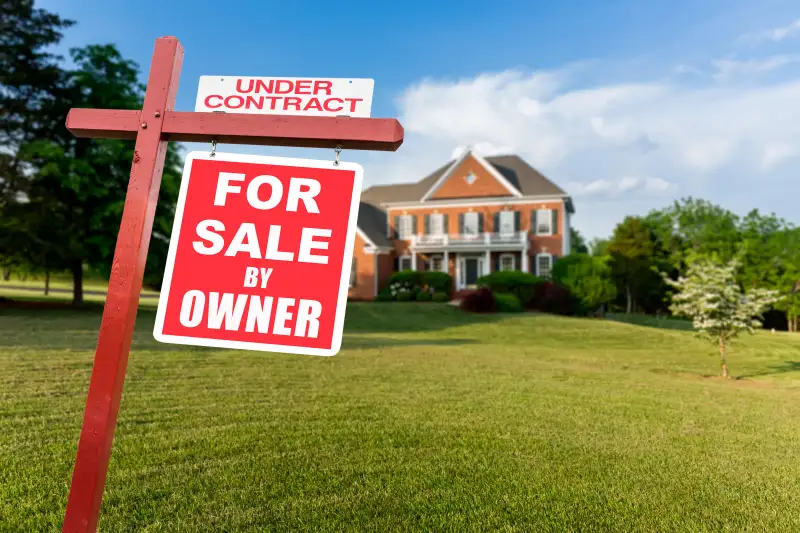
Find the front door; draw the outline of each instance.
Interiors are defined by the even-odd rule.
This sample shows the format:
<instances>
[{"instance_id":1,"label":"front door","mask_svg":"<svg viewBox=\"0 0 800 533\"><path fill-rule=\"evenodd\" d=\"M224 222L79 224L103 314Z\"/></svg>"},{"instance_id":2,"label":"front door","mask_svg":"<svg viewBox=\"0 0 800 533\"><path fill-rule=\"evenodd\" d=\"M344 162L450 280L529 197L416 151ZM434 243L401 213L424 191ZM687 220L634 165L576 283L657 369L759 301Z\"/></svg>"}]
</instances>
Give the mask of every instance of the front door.
<instances>
[{"instance_id":1,"label":"front door","mask_svg":"<svg viewBox=\"0 0 800 533\"><path fill-rule=\"evenodd\" d=\"M479 258L465 258L464 262L465 270L465 286L471 286L475 284L479 276Z\"/></svg>"}]
</instances>

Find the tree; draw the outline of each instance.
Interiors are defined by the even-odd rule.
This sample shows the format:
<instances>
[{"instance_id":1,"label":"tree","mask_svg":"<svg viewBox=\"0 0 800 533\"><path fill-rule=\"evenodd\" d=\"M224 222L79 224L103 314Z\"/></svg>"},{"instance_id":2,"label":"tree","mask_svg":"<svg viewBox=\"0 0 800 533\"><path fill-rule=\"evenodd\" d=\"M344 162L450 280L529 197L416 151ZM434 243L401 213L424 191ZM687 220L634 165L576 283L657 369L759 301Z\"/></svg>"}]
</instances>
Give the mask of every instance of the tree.
<instances>
[{"instance_id":1,"label":"tree","mask_svg":"<svg viewBox=\"0 0 800 533\"><path fill-rule=\"evenodd\" d=\"M19 148L19 157L32 169L18 185L14 201L8 202L3 217L14 222L13 240L29 262L35 265L70 270L73 280L73 304L80 305L83 300L83 271L87 264L99 271L109 275L133 157L133 143L124 141L76 139L63 128L62 134L25 143ZM143 97L143 87L138 81L138 68L136 64L123 58L113 45L94 45L70 51L76 67L65 79L61 89L65 96L60 102L62 124L69 107L140 109ZM154 228L162 231L169 225L162 218L172 217L180 180L178 168L179 156L175 144L170 144L167 153ZM166 254L167 243L155 238L151 243L154 253L148 259L148 266L163 260ZM153 279L153 268L148 268L148 280L160 284L160 270L157 281Z\"/></svg>"},{"instance_id":2,"label":"tree","mask_svg":"<svg viewBox=\"0 0 800 533\"><path fill-rule=\"evenodd\" d=\"M645 299L662 299L660 290L662 283L660 277L657 273L658 265L657 257L659 253L659 247L652 229L643 218L628 216L616 228L607 248L607 252L610 257L610 267L620 289L625 296L626 312L631 313L636 306L637 301L641 302Z\"/></svg>"},{"instance_id":3,"label":"tree","mask_svg":"<svg viewBox=\"0 0 800 533\"><path fill-rule=\"evenodd\" d=\"M666 282L676 289L670 309L674 314L690 318L697 332L711 339L717 344L721 359L722 377L728 378L727 355L726 351L729 342L742 331L753 332L754 328L760 325L759 318L769 307L777 301L778 295L776 291L758 288L743 292L736 279L741 264L736 259L723 265L707 259L699 259L689 265L687 275L674 280L666 278Z\"/></svg>"},{"instance_id":4,"label":"tree","mask_svg":"<svg viewBox=\"0 0 800 533\"><path fill-rule=\"evenodd\" d=\"M571 253L585 254L590 253L585 239L581 233L574 227L570 227L570 233Z\"/></svg>"},{"instance_id":5,"label":"tree","mask_svg":"<svg viewBox=\"0 0 800 533\"><path fill-rule=\"evenodd\" d=\"M556 282L568 288L571 294L575 296L580 300L583 307L588 310L595 310L616 298L616 287L613 280L611 270L608 264L610 258L593 256L586 254L571 254L557 260L553 268L553 277Z\"/></svg>"}]
</instances>

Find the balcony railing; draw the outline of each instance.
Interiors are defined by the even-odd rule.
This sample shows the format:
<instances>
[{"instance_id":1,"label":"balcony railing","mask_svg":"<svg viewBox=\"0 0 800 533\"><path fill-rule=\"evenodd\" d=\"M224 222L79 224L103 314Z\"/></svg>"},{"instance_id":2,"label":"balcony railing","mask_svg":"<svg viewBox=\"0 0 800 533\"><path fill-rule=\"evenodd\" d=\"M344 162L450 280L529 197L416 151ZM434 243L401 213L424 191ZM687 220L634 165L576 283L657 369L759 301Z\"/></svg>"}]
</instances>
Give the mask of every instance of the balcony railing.
<instances>
[{"instance_id":1,"label":"balcony railing","mask_svg":"<svg viewBox=\"0 0 800 533\"><path fill-rule=\"evenodd\" d=\"M414 235L410 239L412 246L417 248L448 247L459 247L484 246L488 247L497 246L523 246L527 238L527 232L521 231L520 232L498 233L486 232L482 233L470 234Z\"/></svg>"}]
</instances>

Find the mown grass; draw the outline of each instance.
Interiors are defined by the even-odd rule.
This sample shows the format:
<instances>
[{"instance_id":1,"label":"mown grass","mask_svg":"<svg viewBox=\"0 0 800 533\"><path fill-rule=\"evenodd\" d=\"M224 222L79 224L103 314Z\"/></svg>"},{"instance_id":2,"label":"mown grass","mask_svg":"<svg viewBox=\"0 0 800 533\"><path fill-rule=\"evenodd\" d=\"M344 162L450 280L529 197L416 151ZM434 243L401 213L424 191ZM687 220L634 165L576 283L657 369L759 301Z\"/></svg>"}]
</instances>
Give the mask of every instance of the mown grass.
<instances>
[{"instance_id":1,"label":"mown grass","mask_svg":"<svg viewBox=\"0 0 800 533\"><path fill-rule=\"evenodd\" d=\"M100 531L800 531L800 336L759 334L734 346L729 358L736 380L720 381L713 347L685 332L605 321L536 315L470 316L444 304L350 304L343 352L332 358L227 351L159 345L152 338L153 311L140 312L101 515ZM0 531L60 531L100 317L98 311L0 311Z\"/></svg>"}]
</instances>

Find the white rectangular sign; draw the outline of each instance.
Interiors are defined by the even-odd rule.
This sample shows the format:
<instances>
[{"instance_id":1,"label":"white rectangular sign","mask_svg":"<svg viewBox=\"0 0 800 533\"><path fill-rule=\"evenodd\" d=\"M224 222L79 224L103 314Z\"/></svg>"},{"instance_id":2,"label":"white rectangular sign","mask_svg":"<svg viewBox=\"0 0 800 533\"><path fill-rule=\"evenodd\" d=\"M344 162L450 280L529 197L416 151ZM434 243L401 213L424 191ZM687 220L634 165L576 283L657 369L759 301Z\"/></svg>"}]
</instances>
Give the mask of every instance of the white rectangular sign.
<instances>
[{"instance_id":1,"label":"white rectangular sign","mask_svg":"<svg viewBox=\"0 0 800 533\"><path fill-rule=\"evenodd\" d=\"M195 112L224 112L229 113L328 116L370 117L374 83L373 79L255 77L226 76L200 76Z\"/></svg>"}]
</instances>

